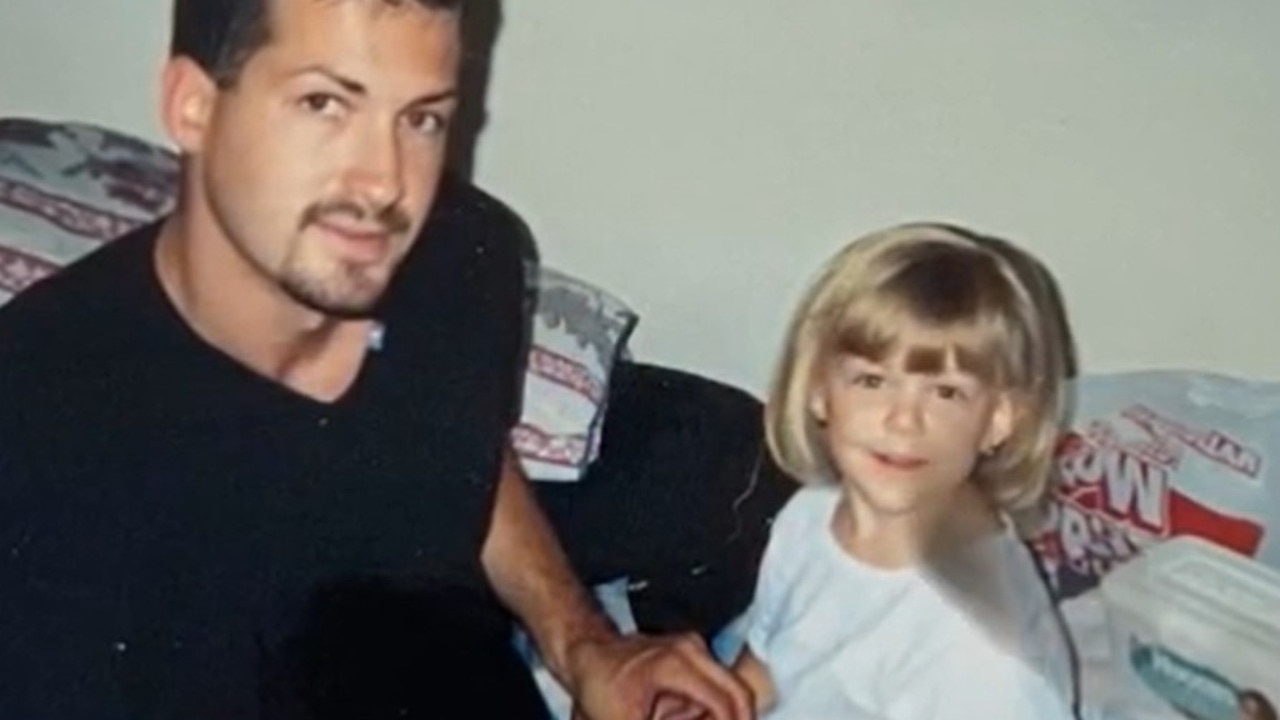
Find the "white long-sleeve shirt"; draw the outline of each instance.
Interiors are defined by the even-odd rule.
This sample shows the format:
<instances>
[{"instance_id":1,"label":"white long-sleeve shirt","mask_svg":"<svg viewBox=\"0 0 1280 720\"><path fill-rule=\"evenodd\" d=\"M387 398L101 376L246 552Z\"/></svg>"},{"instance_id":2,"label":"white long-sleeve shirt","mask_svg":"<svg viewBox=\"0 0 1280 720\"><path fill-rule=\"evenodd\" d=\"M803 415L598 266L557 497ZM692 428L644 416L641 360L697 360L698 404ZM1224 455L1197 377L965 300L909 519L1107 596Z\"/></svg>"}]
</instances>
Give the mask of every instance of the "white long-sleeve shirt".
<instances>
[{"instance_id":1,"label":"white long-sleeve shirt","mask_svg":"<svg viewBox=\"0 0 1280 720\"><path fill-rule=\"evenodd\" d=\"M769 671L778 699L764 720L1072 720L1075 685L1069 651L1058 617L1028 551L1009 530L979 542L965 555L967 564L948 568L885 570L857 561L838 545L830 524L841 497L838 487L812 486L799 490L775 521L746 630L746 644Z\"/></svg>"}]
</instances>

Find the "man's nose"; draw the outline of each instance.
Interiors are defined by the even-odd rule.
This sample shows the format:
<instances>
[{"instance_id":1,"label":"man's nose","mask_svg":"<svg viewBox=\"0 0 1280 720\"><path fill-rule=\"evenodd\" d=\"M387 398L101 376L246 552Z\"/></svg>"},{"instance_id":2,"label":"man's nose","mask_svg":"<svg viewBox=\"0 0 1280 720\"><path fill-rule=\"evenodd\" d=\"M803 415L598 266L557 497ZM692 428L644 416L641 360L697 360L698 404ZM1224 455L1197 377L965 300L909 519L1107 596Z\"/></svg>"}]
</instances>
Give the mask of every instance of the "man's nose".
<instances>
[{"instance_id":1,"label":"man's nose","mask_svg":"<svg viewBox=\"0 0 1280 720\"><path fill-rule=\"evenodd\" d=\"M404 171L400 143L394 132L380 129L367 131L355 154L355 161L349 170L346 184L348 190L368 208L379 211L395 205L402 199L404 192Z\"/></svg>"}]
</instances>

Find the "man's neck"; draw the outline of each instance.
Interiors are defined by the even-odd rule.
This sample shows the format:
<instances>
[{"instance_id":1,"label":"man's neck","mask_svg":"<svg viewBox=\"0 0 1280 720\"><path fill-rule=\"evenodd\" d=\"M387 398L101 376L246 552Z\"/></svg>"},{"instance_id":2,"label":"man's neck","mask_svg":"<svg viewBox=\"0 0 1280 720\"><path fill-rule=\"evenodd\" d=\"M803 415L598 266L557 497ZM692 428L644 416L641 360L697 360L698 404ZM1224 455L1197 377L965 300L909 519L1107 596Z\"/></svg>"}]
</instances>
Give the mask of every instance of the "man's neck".
<instances>
[{"instance_id":1,"label":"man's neck","mask_svg":"<svg viewBox=\"0 0 1280 720\"><path fill-rule=\"evenodd\" d=\"M161 287L175 308L192 330L208 343L260 375L317 400L330 401L344 394L354 381L365 356L373 321L340 319L302 306L273 284L264 280L225 239L198 235L197 222L189 215L177 211L160 229L154 260Z\"/></svg>"}]
</instances>

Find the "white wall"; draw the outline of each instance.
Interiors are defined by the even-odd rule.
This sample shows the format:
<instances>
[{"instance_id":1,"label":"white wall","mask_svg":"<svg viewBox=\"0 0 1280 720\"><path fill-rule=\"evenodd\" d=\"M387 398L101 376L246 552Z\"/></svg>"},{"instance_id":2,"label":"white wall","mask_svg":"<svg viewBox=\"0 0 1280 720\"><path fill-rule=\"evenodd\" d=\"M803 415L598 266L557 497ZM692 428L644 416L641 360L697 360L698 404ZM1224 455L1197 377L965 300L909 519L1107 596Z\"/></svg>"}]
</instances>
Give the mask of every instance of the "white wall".
<instances>
[{"instance_id":1,"label":"white wall","mask_svg":"<svg viewBox=\"0 0 1280 720\"><path fill-rule=\"evenodd\" d=\"M644 316L633 343L639 355L763 389L790 305L819 262L844 241L888 222L929 217L958 221L1023 241L1054 268L1067 296L1088 369L1177 365L1280 378L1280 159L1280 42L1280 4L1254 0L1076 0L902 0L645 0L532 0L508 3L491 96L493 122L480 150L479 178L524 214L539 238L544 261L597 282L630 301ZM95 119L155 137L154 74L164 42L168 0L0 0L0 114L29 113ZM82 23L74 33L56 15Z\"/></svg>"},{"instance_id":2,"label":"white wall","mask_svg":"<svg viewBox=\"0 0 1280 720\"><path fill-rule=\"evenodd\" d=\"M158 115L158 75L167 38L170 0L0 0L0 115L35 115L103 123L155 139L162 138Z\"/></svg>"}]
</instances>

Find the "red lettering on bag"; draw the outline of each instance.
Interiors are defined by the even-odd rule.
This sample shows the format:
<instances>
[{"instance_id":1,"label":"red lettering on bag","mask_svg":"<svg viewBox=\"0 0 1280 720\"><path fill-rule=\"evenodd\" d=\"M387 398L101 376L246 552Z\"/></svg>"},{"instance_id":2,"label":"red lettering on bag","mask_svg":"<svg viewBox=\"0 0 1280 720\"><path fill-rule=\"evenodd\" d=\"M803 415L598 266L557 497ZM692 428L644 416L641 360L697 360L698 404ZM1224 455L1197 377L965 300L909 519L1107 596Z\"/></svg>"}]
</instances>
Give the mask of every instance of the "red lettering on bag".
<instances>
[{"instance_id":1,"label":"red lettering on bag","mask_svg":"<svg viewBox=\"0 0 1280 720\"><path fill-rule=\"evenodd\" d=\"M1061 592L1075 594L1095 585L1113 566L1141 552L1148 545L1173 536L1196 535L1246 556L1255 555L1265 534L1261 523L1248 517L1227 514L1204 503L1172 485L1177 462L1176 453L1167 453L1167 444L1158 437L1148 441L1121 440L1113 427L1099 420L1082 433L1068 433L1056 449L1060 483L1048 526L1033 542L1036 551ZM1170 457L1168 464L1159 462L1160 457ZM1196 448L1210 447L1201 441Z\"/></svg>"},{"instance_id":2,"label":"red lettering on bag","mask_svg":"<svg viewBox=\"0 0 1280 720\"><path fill-rule=\"evenodd\" d=\"M1155 438L1176 440L1207 458L1243 475L1257 479L1261 468L1261 454L1216 430L1203 431L1192 428L1160 415L1151 409L1139 404L1130 407L1120 414Z\"/></svg>"}]
</instances>

